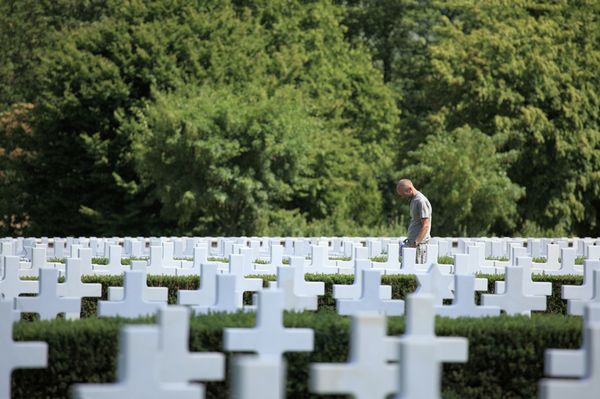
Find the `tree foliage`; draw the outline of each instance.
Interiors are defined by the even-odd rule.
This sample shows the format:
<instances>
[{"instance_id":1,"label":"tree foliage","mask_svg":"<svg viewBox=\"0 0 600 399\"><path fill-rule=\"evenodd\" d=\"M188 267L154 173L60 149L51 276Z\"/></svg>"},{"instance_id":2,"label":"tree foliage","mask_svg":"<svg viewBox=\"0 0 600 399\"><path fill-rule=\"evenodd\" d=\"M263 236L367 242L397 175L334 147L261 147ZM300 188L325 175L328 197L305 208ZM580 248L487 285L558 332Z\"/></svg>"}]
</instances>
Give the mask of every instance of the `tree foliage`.
<instances>
[{"instance_id":1,"label":"tree foliage","mask_svg":"<svg viewBox=\"0 0 600 399\"><path fill-rule=\"evenodd\" d=\"M56 235L199 234L366 234L372 232L401 233L396 224L408 210L394 195L395 180L408 176L434 202L434 234L599 234L600 188L600 77L599 2L432 0L306 0L148 1L0 0L0 167L0 231L6 234Z\"/></svg>"},{"instance_id":2,"label":"tree foliage","mask_svg":"<svg viewBox=\"0 0 600 399\"><path fill-rule=\"evenodd\" d=\"M409 154L412 164L403 171L420 183L424 193L428 193L430 201L435 212L432 218L433 234L457 236L480 236L492 231L512 231L515 227L518 214L516 204L524 190L514 183L506 176L503 155L496 153L492 139L479 131L465 126L444 134L432 135L414 151Z\"/></svg>"}]
</instances>

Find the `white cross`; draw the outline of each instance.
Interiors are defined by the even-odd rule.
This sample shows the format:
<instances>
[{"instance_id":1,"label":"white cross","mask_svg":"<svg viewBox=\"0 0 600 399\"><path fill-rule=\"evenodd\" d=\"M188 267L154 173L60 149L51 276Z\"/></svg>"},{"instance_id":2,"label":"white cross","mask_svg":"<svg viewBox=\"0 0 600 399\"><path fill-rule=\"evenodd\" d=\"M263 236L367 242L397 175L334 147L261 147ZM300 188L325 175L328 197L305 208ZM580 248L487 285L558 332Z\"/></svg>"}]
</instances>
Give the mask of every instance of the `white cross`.
<instances>
[{"instance_id":1,"label":"white cross","mask_svg":"<svg viewBox=\"0 0 600 399\"><path fill-rule=\"evenodd\" d=\"M277 269L277 281L273 282L270 282L270 287L280 289L283 293L283 308L284 310L300 312L306 310L318 310L318 300L317 296L304 296L296 294L295 283L297 276L296 271L293 267L287 266L279 266Z\"/></svg>"},{"instance_id":2,"label":"white cross","mask_svg":"<svg viewBox=\"0 0 600 399\"><path fill-rule=\"evenodd\" d=\"M398 365L387 362L390 355L389 351L391 338L386 335L386 320L384 316L366 313L353 315L350 344L350 358L348 363L318 363L310 365L310 391L321 394L349 394L358 399L377 398L385 398L398 390Z\"/></svg>"},{"instance_id":3,"label":"white cross","mask_svg":"<svg viewBox=\"0 0 600 399\"><path fill-rule=\"evenodd\" d=\"M294 291L296 295L303 296L320 296L324 295L325 287L323 282L306 282L305 277L304 258L300 257L292 256L288 259L290 259L290 266L294 271Z\"/></svg>"},{"instance_id":4,"label":"white cross","mask_svg":"<svg viewBox=\"0 0 600 399\"><path fill-rule=\"evenodd\" d=\"M229 258L229 273L236 276L236 288L239 294L240 298L242 297L244 292L249 291L257 291L262 289L263 281L262 279L254 278L245 278L244 255L237 254L235 255L231 254Z\"/></svg>"},{"instance_id":5,"label":"white cross","mask_svg":"<svg viewBox=\"0 0 600 399\"><path fill-rule=\"evenodd\" d=\"M400 338L399 351L399 388L396 399L440 399L441 383L441 362L465 362L468 357L468 343L465 338L455 337L436 337L434 329L435 322L434 297L428 294L412 294L407 297L406 334Z\"/></svg>"},{"instance_id":6,"label":"white cross","mask_svg":"<svg viewBox=\"0 0 600 399\"><path fill-rule=\"evenodd\" d=\"M279 290L271 289L258 292L256 327L252 329L226 328L224 335L224 348L229 351L248 351L255 352L261 357L281 358L283 352L296 351L313 351L314 334L312 329L284 328L282 319L283 307L283 293Z\"/></svg>"},{"instance_id":7,"label":"white cross","mask_svg":"<svg viewBox=\"0 0 600 399\"><path fill-rule=\"evenodd\" d=\"M583 275L583 281L582 285L577 285L573 286L569 285L563 285L561 288L562 299L569 300L589 300L593 295L593 270L600 270L600 261L596 260L585 260L583 267L584 272Z\"/></svg>"},{"instance_id":8,"label":"white cross","mask_svg":"<svg viewBox=\"0 0 600 399\"><path fill-rule=\"evenodd\" d=\"M182 305L209 306L213 305L216 301L217 281L216 281L218 265L213 263L205 263L200 265L200 284L198 290L178 290L177 295L177 303Z\"/></svg>"},{"instance_id":9,"label":"white cross","mask_svg":"<svg viewBox=\"0 0 600 399\"><path fill-rule=\"evenodd\" d=\"M311 245L311 262L307 270L314 273L322 273L335 274L339 271L336 266L336 262L329 259L328 252L328 247L324 246L316 245ZM304 269L304 257L293 257L302 260L302 265L295 263Z\"/></svg>"},{"instance_id":10,"label":"white cross","mask_svg":"<svg viewBox=\"0 0 600 399\"><path fill-rule=\"evenodd\" d=\"M223 353L190 353L188 348L189 336L189 309L184 307L171 306L158 311L158 322L160 330L160 349L161 359L160 363L161 371L161 381L168 382L215 381L224 380L225 360Z\"/></svg>"},{"instance_id":11,"label":"white cross","mask_svg":"<svg viewBox=\"0 0 600 399\"><path fill-rule=\"evenodd\" d=\"M13 323L15 311L13 309L13 300L0 300L0 398L11 398L11 375L13 370L19 368L43 368L47 367L47 359L48 345L44 342L13 342Z\"/></svg>"},{"instance_id":12,"label":"white cross","mask_svg":"<svg viewBox=\"0 0 600 399\"><path fill-rule=\"evenodd\" d=\"M143 299L152 302L168 302L168 287L149 287L146 285L143 290ZM123 301L124 287L108 287L108 301ZM142 272L147 280L147 273L146 275L147 266L146 261L140 260L133 260L131 263L131 270L139 271Z\"/></svg>"},{"instance_id":13,"label":"white cross","mask_svg":"<svg viewBox=\"0 0 600 399\"><path fill-rule=\"evenodd\" d=\"M568 314L575 315L584 315L584 309L586 304L595 303L600 303L600 268L592 271L593 275L592 280L592 290L589 297L585 299L573 299L568 301L568 307L567 305Z\"/></svg>"},{"instance_id":14,"label":"white cross","mask_svg":"<svg viewBox=\"0 0 600 399\"><path fill-rule=\"evenodd\" d=\"M536 282L532 281L532 258L528 257L515 257L515 265L521 267L523 271L524 292L536 296L548 296L552 294L552 284L549 282ZM504 282L498 281L495 286L496 293L501 294L504 292L505 286Z\"/></svg>"},{"instance_id":15,"label":"white cross","mask_svg":"<svg viewBox=\"0 0 600 399\"><path fill-rule=\"evenodd\" d=\"M353 284L343 285L339 285L337 284L333 285L333 297L336 299L356 299L360 298L362 287L362 271L371 269L371 261L367 259L356 259L354 262L354 280ZM379 290L380 298L383 299L391 299L391 286L380 286Z\"/></svg>"},{"instance_id":16,"label":"white cross","mask_svg":"<svg viewBox=\"0 0 600 399\"><path fill-rule=\"evenodd\" d=\"M81 275L93 275L92 258L92 248L80 248L78 252L78 256L81 261Z\"/></svg>"},{"instance_id":17,"label":"white cross","mask_svg":"<svg viewBox=\"0 0 600 399\"><path fill-rule=\"evenodd\" d=\"M98 301L98 316L103 317L112 317L116 316L125 317L137 317L154 314L161 308L167 305L165 302L148 301L144 299L144 289L147 288L146 283L146 273L136 270L132 270L124 272L124 298L120 301Z\"/></svg>"},{"instance_id":18,"label":"white cross","mask_svg":"<svg viewBox=\"0 0 600 399\"><path fill-rule=\"evenodd\" d=\"M560 377L575 377L580 379L543 379L540 384L540 399L549 399L575 398L580 399L597 399L600 391L600 304L595 303L586 307L584 318L584 326L583 349L571 351L565 350L551 350L546 352L546 370L551 376Z\"/></svg>"},{"instance_id":19,"label":"white cross","mask_svg":"<svg viewBox=\"0 0 600 399\"><path fill-rule=\"evenodd\" d=\"M449 274L441 273L438 263L432 263L426 273L418 272L416 276L419 284L416 293L429 294L433 295L435 299L435 306L441 306L444 299L453 299L453 294L450 288L453 282L453 277Z\"/></svg>"},{"instance_id":20,"label":"white cross","mask_svg":"<svg viewBox=\"0 0 600 399\"><path fill-rule=\"evenodd\" d=\"M101 297L102 285L100 284L82 283L81 279L82 275L81 264L81 260L77 258L67 258L65 268L65 282L58 284L58 295L68 297L77 297L81 298L86 297Z\"/></svg>"},{"instance_id":21,"label":"white cross","mask_svg":"<svg viewBox=\"0 0 600 399\"><path fill-rule=\"evenodd\" d=\"M164 258L163 253L164 249L169 250L169 246L165 246L161 245L154 245L150 246L150 250L149 263L147 269L147 274L158 275L176 275L176 268L172 266L174 265L171 253L170 260ZM166 255L169 257L169 254Z\"/></svg>"},{"instance_id":22,"label":"white cross","mask_svg":"<svg viewBox=\"0 0 600 399\"><path fill-rule=\"evenodd\" d=\"M590 303L585 306L584 319L583 338L584 348L574 350L562 349L549 349L545 351L544 365L546 375L553 377L562 377L581 378L585 377L587 365L586 364L587 349L584 342L588 341L586 326L592 323L596 324L600 323L600 304Z\"/></svg>"},{"instance_id":23,"label":"white cross","mask_svg":"<svg viewBox=\"0 0 600 399\"><path fill-rule=\"evenodd\" d=\"M506 282L504 292L500 294L483 294L481 298L481 302L483 306L497 306L510 315L520 314L530 316L532 310L542 311L546 310L546 296L535 296L527 294L524 289L524 272L522 267L516 266L507 266L505 269L505 278Z\"/></svg>"},{"instance_id":24,"label":"white cross","mask_svg":"<svg viewBox=\"0 0 600 399\"><path fill-rule=\"evenodd\" d=\"M39 278L39 295L32 297L19 297L15 299L16 308L21 312L34 313L38 313L41 320L48 320L53 319L60 313L65 313L66 318L79 318L81 310L81 298L71 297L59 297L57 292L58 290L58 270L55 269L41 268Z\"/></svg>"},{"instance_id":25,"label":"white cross","mask_svg":"<svg viewBox=\"0 0 600 399\"><path fill-rule=\"evenodd\" d=\"M109 248L108 258L109 258L107 265L93 265L93 273L97 274L121 275L126 269L121 263L122 247L119 245L110 245Z\"/></svg>"},{"instance_id":26,"label":"white cross","mask_svg":"<svg viewBox=\"0 0 600 399\"><path fill-rule=\"evenodd\" d=\"M201 385L176 382L164 383L161 378L161 356L159 352L159 330L154 326L137 326L127 325L122 328L120 336L120 353L118 357L117 376L117 382L110 384L76 384L73 389L74 397L78 399L127 399L131 398L164 399L196 399L204 397L204 390Z\"/></svg>"},{"instance_id":27,"label":"white cross","mask_svg":"<svg viewBox=\"0 0 600 399\"><path fill-rule=\"evenodd\" d=\"M551 244L547 246L548 255L546 264L539 265L544 269L542 273L549 275L581 275L583 271L575 268L576 250L575 248L559 248L558 245ZM560 264L559 261L559 250L560 252Z\"/></svg>"},{"instance_id":28,"label":"white cross","mask_svg":"<svg viewBox=\"0 0 600 399\"><path fill-rule=\"evenodd\" d=\"M37 294L39 286L37 281L21 280L19 270L19 257L15 256L4 256L4 276L2 280L0 280L0 299L6 299L11 301L12 304L13 299L24 293L31 294Z\"/></svg>"},{"instance_id":29,"label":"white cross","mask_svg":"<svg viewBox=\"0 0 600 399\"><path fill-rule=\"evenodd\" d=\"M375 312L389 316L399 316L404 314L404 300L383 300L380 298L381 274L380 270L362 270L361 294L359 299L350 299L346 300L342 299L338 299L336 305L338 314L343 315L355 315L360 312L370 311Z\"/></svg>"},{"instance_id":30,"label":"white cross","mask_svg":"<svg viewBox=\"0 0 600 399\"><path fill-rule=\"evenodd\" d=\"M414 274L418 273L416 266L416 248L404 247L402 249L402 258L401 267L398 269L386 270L386 274Z\"/></svg>"},{"instance_id":31,"label":"white cross","mask_svg":"<svg viewBox=\"0 0 600 399\"><path fill-rule=\"evenodd\" d=\"M475 317L500 316L500 308L495 306L479 306L475 304L475 277L472 275L463 275L457 274L454 276L455 286L455 299L451 305L436 305L436 313L439 315L453 318L462 317Z\"/></svg>"},{"instance_id":32,"label":"white cross","mask_svg":"<svg viewBox=\"0 0 600 399\"><path fill-rule=\"evenodd\" d=\"M242 298L238 293L236 286L237 278L235 275L227 274L217 274L216 279L216 299L214 304L208 306L198 305L191 308L196 313L200 314L216 312L234 313L241 309L251 310L249 306L244 308Z\"/></svg>"}]
</instances>

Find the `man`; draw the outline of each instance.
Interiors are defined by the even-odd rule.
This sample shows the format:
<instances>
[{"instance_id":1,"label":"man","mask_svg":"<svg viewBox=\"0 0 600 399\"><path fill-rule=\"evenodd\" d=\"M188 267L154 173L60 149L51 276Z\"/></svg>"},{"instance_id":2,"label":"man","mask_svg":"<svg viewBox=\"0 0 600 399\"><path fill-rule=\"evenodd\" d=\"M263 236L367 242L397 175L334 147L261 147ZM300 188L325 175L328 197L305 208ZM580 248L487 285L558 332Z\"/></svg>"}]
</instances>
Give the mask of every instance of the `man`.
<instances>
[{"instance_id":1,"label":"man","mask_svg":"<svg viewBox=\"0 0 600 399\"><path fill-rule=\"evenodd\" d=\"M425 263L426 259L426 244L430 238L431 226L432 208L430 202L421 192L417 191L410 180L406 179L402 179L397 182L396 191L401 198L410 198L410 214L411 218L408 230L408 236L405 242L407 246L416 248L416 259L417 263Z\"/></svg>"}]
</instances>

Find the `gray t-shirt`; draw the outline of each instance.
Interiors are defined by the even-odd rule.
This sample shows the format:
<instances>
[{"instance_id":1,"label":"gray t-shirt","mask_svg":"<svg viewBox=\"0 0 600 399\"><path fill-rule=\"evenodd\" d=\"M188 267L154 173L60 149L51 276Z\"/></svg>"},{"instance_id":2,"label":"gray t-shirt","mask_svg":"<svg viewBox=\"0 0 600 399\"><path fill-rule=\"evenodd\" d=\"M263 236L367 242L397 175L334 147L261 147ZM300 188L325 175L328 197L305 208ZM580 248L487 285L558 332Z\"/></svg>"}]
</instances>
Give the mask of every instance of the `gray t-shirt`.
<instances>
[{"instance_id":1,"label":"gray t-shirt","mask_svg":"<svg viewBox=\"0 0 600 399\"><path fill-rule=\"evenodd\" d=\"M430 221L428 230L424 240L430 239L432 208L429 201L421 192L417 191L416 195L410 200L410 211L411 219L408 230L408 239L411 243L415 241L422 227L422 218L429 218Z\"/></svg>"}]
</instances>

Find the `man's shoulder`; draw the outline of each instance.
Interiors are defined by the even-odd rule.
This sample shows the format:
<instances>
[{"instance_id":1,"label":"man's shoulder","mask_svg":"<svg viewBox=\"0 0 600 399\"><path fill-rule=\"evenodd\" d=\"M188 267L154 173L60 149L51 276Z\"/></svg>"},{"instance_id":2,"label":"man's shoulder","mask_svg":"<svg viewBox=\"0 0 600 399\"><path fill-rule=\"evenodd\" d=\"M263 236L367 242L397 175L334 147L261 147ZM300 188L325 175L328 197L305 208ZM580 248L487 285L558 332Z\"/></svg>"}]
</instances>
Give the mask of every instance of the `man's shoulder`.
<instances>
[{"instance_id":1,"label":"man's shoulder","mask_svg":"<svg viewBox=\"0 0 600 399\"><path fill-rule=\"evenodd\" d=\"M413 199L421 201L429 201L428 198L421 192L419 191L418 190Z\"/></svg>"},{"instance_id":2,"label":"man's shoulder","mask_svg":"<svg viewBox=\"0 0 600 399\"><path fill-rule=\"evenodd\" d=\"M431 206L429 201L428 199L422 192L418 191L417 190L417 194L414 196L413 200L423 203L427 204L430 206Z\"/></svg>"}]
</instances>

